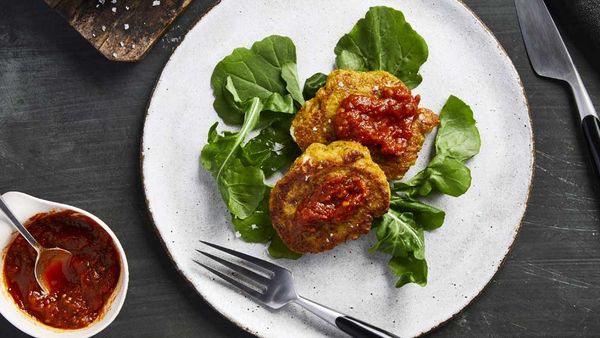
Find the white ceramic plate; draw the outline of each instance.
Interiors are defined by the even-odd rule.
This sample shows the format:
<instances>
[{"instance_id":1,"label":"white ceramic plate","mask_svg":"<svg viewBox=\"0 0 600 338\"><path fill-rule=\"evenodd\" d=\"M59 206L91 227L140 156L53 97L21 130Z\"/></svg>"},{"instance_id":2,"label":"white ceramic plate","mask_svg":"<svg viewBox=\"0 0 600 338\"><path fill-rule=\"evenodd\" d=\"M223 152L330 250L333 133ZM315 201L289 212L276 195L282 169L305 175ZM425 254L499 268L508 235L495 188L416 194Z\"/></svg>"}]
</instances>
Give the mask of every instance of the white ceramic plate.
<instances>
[{"instance_id":1,"label":"white ceramic plate","mask_svg":"<svg viewBox=\"0 0 600 338\"><path fill-rule=\"evenodd\" d=\"M214 279L191 261L199 256L193 249L201 248L200 240L207 240L268 259L264 245L246 244L234 234L229 217L212 178L199 164L200 150L206 142L208 129L218 118L212 107L213 98L209 79L216 63L238 46L250 47L253 42L273 34L285 35L292 38L297 48L299 74L302 80L316 72L328 72L334 64L333 50L337 41L374 5L386 5L402 10L408 21L426 39L430 52L429 59L421 69L424 81L414 92L421 94L423 106L439 111L450 94L459 96L473 107L482 139L482 152L468 164L472 171L473 183L471 189L460 198L442 197L432 200L433 204L447 211L446 223L441 229L426 234L426 255L429 265L429 281L426 287L410 285L397 289L386 265L387 256L366 251L375 242L372 234L350 242L324 254L308 255L297 261L277 261L293 271L300 294L403 336L414 336L429 331L455 315L479 294L498 269L515 238L525 209L532 177L533 147L532 134L526 99L516 70L494 37L468 8L458 1L361 0L247 1L223 0L192 29L170 59L158 82L148 109L143 138L142 169L148 206L157 229L171 257L184 276L215 309L248 331L264 337L287 337L336 336L341 334L317 318L294 306L275 312L266 309ZM421 159L409 173L408 178L424 165L433 144L431 135L421 154Z\"/></svg>"}]
</instances>

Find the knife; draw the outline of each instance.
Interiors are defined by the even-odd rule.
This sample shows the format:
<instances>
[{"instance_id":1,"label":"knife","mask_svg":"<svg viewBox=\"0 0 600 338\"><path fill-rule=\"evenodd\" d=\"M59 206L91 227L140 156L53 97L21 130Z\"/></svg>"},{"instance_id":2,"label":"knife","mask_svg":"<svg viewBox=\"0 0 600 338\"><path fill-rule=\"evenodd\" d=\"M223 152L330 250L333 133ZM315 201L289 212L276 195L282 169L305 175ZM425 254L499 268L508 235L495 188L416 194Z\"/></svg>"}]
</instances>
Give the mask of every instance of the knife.
<instances>
[{"instance_id":1,"label":"knife","mask_svg":"<svg viewBox=\"0 0 600 338\"><path fill-rule=\"evenodd\" d=\"M559 80L566 81L571 87L578 109L581 120L582 129L588 145L596 176L600 176L600 122L591 100L576 68L553 20L543 0L515 0L518 18L527 52L533 68L538 75Z\"/></svg>"}]
</instances>

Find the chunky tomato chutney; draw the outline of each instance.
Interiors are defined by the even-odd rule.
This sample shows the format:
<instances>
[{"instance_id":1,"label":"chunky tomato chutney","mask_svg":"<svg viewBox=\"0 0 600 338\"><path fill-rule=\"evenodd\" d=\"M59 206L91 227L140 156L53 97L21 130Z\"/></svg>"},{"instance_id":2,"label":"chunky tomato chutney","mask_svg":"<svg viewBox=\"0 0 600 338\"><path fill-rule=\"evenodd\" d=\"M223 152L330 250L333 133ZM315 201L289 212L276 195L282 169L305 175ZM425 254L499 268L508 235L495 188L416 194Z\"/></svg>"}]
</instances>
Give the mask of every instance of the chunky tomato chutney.
<instances>
[{"instance_id":1,"label":"chunky tomato chutney","mask_svg":"<svg viewBox=\"0 0 600 338\"><path fill-rule=\"evenodd\" d=\"M60 329L76 329L88 326L103 314L103 308L109 300L117 285L121 271L120 259L112 238L100 225L90 218L75 211L65 210L54 212L37 214L28 220L26 227L42 245L49 248L58 247L70 251L73 255L68 264L63 268L62 264L49 266L44 273L46 280L51 281L52 289L49 294L45 294L37 283L34 274L36 251L19 235L11 244L6 254L4 264L4 277L8 291L18 306L44 324Z\"/></svg>"},{"instance_id":2,"label":"chunky tomato chutney","mask_svg":"<svg viewBox=\"0 0 600 338\"><path fill-rule=\"evenodd\" d=\"M340 175L332 175L319 185L314 187L313 192L302 201L298 207L296 215L298 226L310 232L315 232L318 225L325 223L338 223L348 220L354 213L358 206L364 202L368 193L368 189L366 183L358 176L353 176L347 177Z\"/></svg>"},{"instance_id":3,"label":"chunky tomato chutney","mask_svg":"<svg viewBox=\"0 0 600 338\"><path fill-rule=\"evenodd\" d=\"M403 153L412 135L411 127L414 119L419 113L420 95L413 97L409 89L403 86L384 88L380 93L375 93L371 95L351 94L342 101L339 109L333 120L336 136L341 139L354 140L366 146L377 146L383 155L399 156Z\"/></svg>"}]
</instances>

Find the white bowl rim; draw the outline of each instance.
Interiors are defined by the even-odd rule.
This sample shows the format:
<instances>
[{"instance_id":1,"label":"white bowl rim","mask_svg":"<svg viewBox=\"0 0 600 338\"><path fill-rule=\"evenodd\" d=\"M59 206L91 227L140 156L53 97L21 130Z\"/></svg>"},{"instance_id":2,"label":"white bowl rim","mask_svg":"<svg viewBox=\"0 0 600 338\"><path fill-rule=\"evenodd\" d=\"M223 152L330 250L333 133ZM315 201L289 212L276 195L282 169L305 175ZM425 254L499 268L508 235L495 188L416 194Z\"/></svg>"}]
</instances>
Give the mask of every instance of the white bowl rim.
<instances>
[{"instance_id":1,"label":"white bowl rim","mask_svg":"<svg viewBox=\"0 0 600 338\"><path fill-rule=\"evenodd\" d=\"M19 307L14 301L6 289L3 272L4 266L4 258L8 247L16 235L16 230L12 231L7 239L5 229L0 230L0 284L2 284L2 291L0 291L0 304L8 304L12 306L0 306L0 314L21 331L32 336L57 337L90 337L100 332L113 322L122 308L126 297L129 281L129 273L128 264L124 249L115 234L106 223L92 213L73 206L42 199L21 192L11 191L2 195L11 209L21 209L10 205L10 199L32 202L30 209L36 209L33 205L38 204L38 209L25 215L23 211L13 210L16 216L22 223L37 213L46 211L68 209L82 214L92 219L106 231L112 239L120 258L121 272L117 285L102 314L91 324L83 328L66 330L48 326L38 321ZM6 216L0 213L0 227L9 226Z\"/></svg>"}]
</instances>

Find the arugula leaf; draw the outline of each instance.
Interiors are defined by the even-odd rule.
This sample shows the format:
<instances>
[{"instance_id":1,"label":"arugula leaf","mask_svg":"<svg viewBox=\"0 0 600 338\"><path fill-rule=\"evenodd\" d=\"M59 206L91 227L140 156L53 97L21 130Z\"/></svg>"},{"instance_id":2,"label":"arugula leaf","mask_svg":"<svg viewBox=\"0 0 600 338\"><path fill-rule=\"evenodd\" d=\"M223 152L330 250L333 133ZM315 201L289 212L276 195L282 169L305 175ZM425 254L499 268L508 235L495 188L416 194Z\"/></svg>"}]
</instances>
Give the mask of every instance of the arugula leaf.
<instances>
[{"instance_id":1,"label":"arugula leaf","mask_svg":"<svg viewBox=\"0 0 600 338\"><path fill-rule=\"evenodd\" d=\"M394 195L391 200L390 208L400 213L409 212L413 214L414 222L425 230L433 230L442 226L445 218L445 212L441 210L411 198L406 195L402 196Z\"/></svg>"},{"instance_id":2,"label":"arugula leaf","mask_svg":"<svg viewBox=\"0 0 600 338\"><path fill-rule=\"evenodd\" d=\"M203 167L208 171L212 173L217 172L224 159L223 160L224 153L220 150L232 148L236 141L237 134L235 133L225 131L221 136L217 131L218 121L211 126L208 135L208 142L202 150L200 159Z\"/></svg>"},{"instance_id":3,"label":"arugula leaf","mask_svg":"<svg viewBox=\"0 0 600 338\"><path fill-rule=\"evenodd\" d=\"M260 169L253 167L244 165L239 158L235 158L232 163L223 170L221 175L217 181L220 193L223 199L226 203L230 212L237 217L243 218L248 216L257 208L258 203L266 188L264 184L264 174Z\"/></svg>"},{"instance_id":4,"label":"arugula leaf","mask_svg":"<svg viewBox=\"0 0 600 338\"><path fill-rule=\"evenodd\" d=\"M282 96L281 94L277 93L273 93L264 103L264 111L274 112L278 113L295 114L297 109L295 108L293 98L289 95ZM271 120L276 119L271 116L267 119Z\"/></svg>"},{"instance_id":5,"label":"arugula leaf","mask_svg":"<svg viewBox=\"0 0 600 338\"><path fill-rule=\"evenodd\" d=\"M394 275L398 277L396 287L400 287L407 283L416 283L422 286L426 285L427 279L427 264L425 260L424 249L424 236L423 229L413 220L413 214L406 212L399 212L392 207L388 212L374 222L374 226L376 226L376 235L378 242L369 250L375 250L387 253L392 256L388 264L390 269Z\"/></svg>"},{"instance_id":6,"label":"arugula leaf","mask_svg":"<svg viewBox=\"0 0 600 338\"><path fill-rule=\"evenodd\" d=\"M299 257L300 255L290 252L281 240L271 241L275 235L268 213L270 188L264 182L265 177L286 166L295 158L299 151L289 133L289 127L293 116L304 102L299 83L296 62L296 49L290 38L279 36L271 36L253 44L251 48L238 48L218 63L213 72L211 82L215 98L214 109L226 123L242 125L239 131L218 133L216 124L211 127L208 137L208 143L201 151L201 165L215 177L219 191L232 216L232 221L236 229L247 242L272 242L271 246L274 254L283 257ZM258 135L244 144L250 132L256 128L262 129Z\"/></svg>"},{"instance_id":7,"label":"arugula leaf","mask_svg":"<svg viewBox=\"0 0 600 338\"><path fill-rule=\"evenodd\" d=\"M362 56L349 51L350 50L342 50L336 58L336 67L343 69L348 69L360 71L378 70L380 68L371 68L365 63L367 62Z\"/></svg>"},{"instance_id":8,"label":"arugula leaf","mask_svg":"<svg viewBox=\"0 0 600 338\"><path fill-rule=\"evenodd\" d=\"M436 137L436 153L439 155L448 156L463 162L469 159L478 153L481 145L479 132L478 132L471 108L458 98L454 96L450 96L440 113L440 127Z\"/></svg>"},{"instance_id":9,"label":"arugula leaf","mask_svg":"<svg viewBox=\"0 0 600 338\"><path fill-rule=\"evenodd\" d=\"M410 197L419 196L426 196L435 191L452 196L457 197L465 193L471 185L471 177L469 168L463 163L453 158L440 155L436 155L424 170L420 172L407 182L393 182L392 185L393 190L406 192Z\"/></svg>"},{"instance_id":10,"label":"arugula leaf","mask_svg":"<svg viewBox=\"0 0 600 338\"><path fill-rule=\"evenodd\" d=\"M290 165L301 152L289 132L291 122L289 119L275 122L268 127L262 129L258 135L246 143L243 149L243 154L246 161L251 165L255 167L259 167L264 173L267 178L275 172Z\"/></svg>"},{"instance_id":11,"label":"arugula leaf","mask_svg":"<svg viewBox=\"0 0 600 338\"><path fill-rule=\"evenodd\" d=\"M325 85L328 77L326 74L321 73L317 73L309 77L305 82L303 92L303 97L307 100L314 98L318 90Z\"/></svg>"},{"instance_id":12,"label":"arugula leaf","mask_svg":"<svg viewBox=\"0 0 600 338\"><path fill-rule=\"evenodd\" d=\"M427 278L428 270L427 263L425 259L420 260L410 256L404 257L394 257L390 259L388 265L393 274L399 278L395 285L398 288L408 283L415 283L421 286L425 286L427 283Z\"/></svg>"},{"instance_id":13,"label":"arugula leaf","mask_svg":"<svg viewBox=\"0 0 600 338\"><path fill-rule=\"evenodd\" d=\"M335 47L336 61L337 67L341 69L349 69L361 71L372 70L385 70L395 75L403 81L408 87L413 88L421 84L422 78L418 73L420 66L428 59L428 47L424 40L406 21L402 12L388 7L381 6L377 7L371 7L364 18L359 20L350 32L341 38Z\"/></svg>"},{"instance_id":14,"label":"arugula leaf","mask_svg":"<svg viewBox=\"0 0 600 338\"><path fill-rule=\"evenodd\" d=\"M246 101L256 97L260 99L267 107L269 99L274 93L284 97L290 94L299 100L299 85L292 80L297 79L296 68L296 49L290 38L274 35L257 42L250 49L244 48L238 48L218 63L213 72L211 82L215 98L214 107L219 116L228 124L242 124L244 120L244 112L228 92L226 87L229 77L238 94L238 98L240 102Z\"/></svg>"},{"instance_id":15,"label":"arugula leaf","mask_svg":"<svg viewBox=\"0 0 600 338\"><path fill-rule=\"evenodd\" d=\"M273 93L266 99L261 101L263 104L263 111L267 111L279 113L295 114L296 110L295 108L293 99L291 95L287 95L283 96L278 93ZM244 101L240 97L230 75L226 80L225 88L228 95L226 96L231 98L236 106L243 111L243 107ZM274 119L274 117L270 117L270 119Z\"/></svg>"},{"instance_id":16,"label":"arugula leaf","mask_svg":"<svg viewBox=\"0 0 600 338\"><path fill-rule=\"evenodd\" d=\"M375 250L387 253L394 257L398 256L405 257L411 253L416 259L424 260L424 238L423 229L417 226L411 213L400 213L390 209L387 213L375 221L377 242L370 250Z\"/></svg>"},{"instance_id":17,"label":"arugula leaf","mask_svg":"<svg viewBox=\"0 0 600 338\"><path fill-rule=\"evenodd\" d=\"M246 242L257 243L267 243L272 239L275 232L273 228L269 214L269 206L270 188L266 188L264 194L264 196L257 208L251 215L243 219L233 217L232 221L236 230Z\"/></svg>"},{"instance_id":18,"label":"arugula leaf","mask_svg":"<svg viewBox=\"0 0 600 338\"><path fill-rule=\"evenodd\" d=\"M463 162L478 154L480 147L480 136L473 117L473 113L469 106L455 96L450 96L440 115L441 122L435 142L436 148L436 155L430 162L427 167L407 182L392 182L392 190L406 192L410 197L421 196L427 196L434 191L457 197L465 193L471 185L471 176L469 168Z\"/></svg>"},{"instance_id":19,"label":"arugula leaf","mask_svg":"<svg viewBox=\"0 0 600 338\"><path fill-rule=\"evenodd\" d=\"M257 207L265 191L263 171L258 168L246 166L238 157L240 147L249 133L255 126L263 106L258 98L254 98L244 105L245 115L244 124L238 133L226 132L219 136L216 130L217 124L213 125L209 132L208 143L201 151L201 162L204 168L213 174L217 183L220 193L229 210L235 217L244 218L250 215ZM237 92L233 91L234 97Z\"/></svg>"},{"instance_id":20,"label":"arugula leaf","mask_svg":"<svg viewBox=\"0 0 600 338\"><path fill-rule=\"evenodd\" d=\"M269 254L274 258L284 258L296 260L302 256L302 254L291 251L283 242L279 236L275 233L271 242L268 248Z\"/></svg>"},{"instance_id":21,"label":"arugula leaf","mask_svg":"<svg viewBox=\"0 0 600 338\"><path fill-rule=\"evenodd\" d=\"M243 219L249 216L257 208L266 188L264 181L265 175L262 168L253 166L251 162L249 167L239 158L243 143L250 132L254 129L265 106L257 96L247 101L243 101L230 75L225 81L225 92L235 106L244 111L244 122L238 133L226 132L221 136L216 131L216 123L209 131L208 143L203 149L201 155L201 164L215 177L221 195L233 217ZM266 100L266 106L268 110L287 112L289 105L279 93L273 93Z\"/></svg>"},{"instance_id":22,"label":"arugula leaf","mask_svg":"<svg viewBox=\"0 0 600 338\"><path fill-rule=\"evenodd\" d=\"M303 105L305 101L304 100L302 93L299 86L299 78L297 72L297 67L295 62L293 63L287 63L282 66L281 75L286 83L286 89L290 94L291 96L299 105Z\"/></svg>"}]
</instances>

